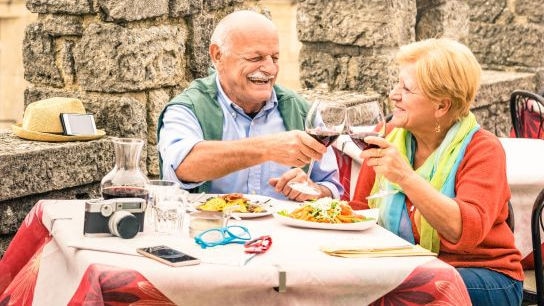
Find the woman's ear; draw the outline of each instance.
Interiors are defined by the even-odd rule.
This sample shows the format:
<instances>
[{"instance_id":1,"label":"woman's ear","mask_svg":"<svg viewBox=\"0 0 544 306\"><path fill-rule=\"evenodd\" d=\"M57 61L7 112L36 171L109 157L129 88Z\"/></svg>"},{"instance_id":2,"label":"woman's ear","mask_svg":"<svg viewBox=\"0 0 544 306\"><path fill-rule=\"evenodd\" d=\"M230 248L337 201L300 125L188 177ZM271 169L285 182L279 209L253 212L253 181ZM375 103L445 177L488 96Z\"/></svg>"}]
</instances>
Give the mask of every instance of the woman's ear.
<instances>
[{"instance_id":1,"label":"woman's ear","mask_svg":"<svg viewBox=\"0 0 544 306\"><path fill-rule=\"evenodd\" d=\"M448 113L451 108L451 100L447 98L446 98L439 101L435 104L436 110L435 108L435 113L437 117L441 117Z\"/></svg>"}]
</instances>

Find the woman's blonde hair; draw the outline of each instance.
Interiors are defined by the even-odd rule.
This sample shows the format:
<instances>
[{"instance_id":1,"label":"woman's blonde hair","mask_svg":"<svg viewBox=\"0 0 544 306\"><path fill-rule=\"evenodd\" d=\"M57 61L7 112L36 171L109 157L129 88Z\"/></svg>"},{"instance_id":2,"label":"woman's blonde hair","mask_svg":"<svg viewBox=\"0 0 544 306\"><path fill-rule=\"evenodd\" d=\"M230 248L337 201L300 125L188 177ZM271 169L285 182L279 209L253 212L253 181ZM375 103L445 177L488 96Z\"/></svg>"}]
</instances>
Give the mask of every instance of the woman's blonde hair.
<instances>
[{"instance_id":1,"label":"woman's blonde hair","mask_svg":"<svg viewBox=\"0 0 544 306\"><path fill-rule=\"evenodd\" d=\"M419 88L425 96L432 100L440 100L448 97L452 103L452 112L458 118L467 115L480 85L481 67L474 55L468 47L463 44L452 39L444 38L435 39L433 38L411 43L401 47L395 59L399 65L408 64L415 64L416 68L416 76Z\"/></svg>"}]
</instances>

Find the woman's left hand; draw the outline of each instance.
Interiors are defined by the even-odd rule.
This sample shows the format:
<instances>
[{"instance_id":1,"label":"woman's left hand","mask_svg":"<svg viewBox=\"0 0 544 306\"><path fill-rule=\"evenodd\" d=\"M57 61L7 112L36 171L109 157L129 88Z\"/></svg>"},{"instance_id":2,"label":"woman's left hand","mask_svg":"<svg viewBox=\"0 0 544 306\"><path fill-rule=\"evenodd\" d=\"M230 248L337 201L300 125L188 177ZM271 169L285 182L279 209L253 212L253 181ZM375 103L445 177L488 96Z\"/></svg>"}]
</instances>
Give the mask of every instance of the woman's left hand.
<instances>
[{"instance_id":1,"label":"woman's left hand","mask_svg":"<svg viewBox=\"0 0 544 306\"><path fill-rule=\"evenodd\" d=\"M378 146L380 148L373 148L362 151L361 156L367 163L367 165L372 166L377 175L382 175L391 182L397 184L410 175L414 171L406 159L398 151L394 146L382 137L370 136L365 137L365 142Z\"/></svg>"}]
</instances>

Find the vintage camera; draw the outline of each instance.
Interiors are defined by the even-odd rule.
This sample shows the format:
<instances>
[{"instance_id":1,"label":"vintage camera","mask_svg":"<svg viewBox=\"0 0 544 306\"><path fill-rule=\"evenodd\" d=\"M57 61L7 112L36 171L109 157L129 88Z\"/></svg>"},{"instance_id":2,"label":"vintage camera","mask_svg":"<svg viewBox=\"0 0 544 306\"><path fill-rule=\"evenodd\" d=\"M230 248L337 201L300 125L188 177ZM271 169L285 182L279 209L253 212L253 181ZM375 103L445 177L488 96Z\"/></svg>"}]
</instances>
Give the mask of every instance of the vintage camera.
<instances>
[{"instance_id":1,"label":"vintage camera","mask_svg":"<svg viewBox=\"0 0 544 306\"><path fill-rule=\"evenodd\" d=\"M140 198L116 198L107 200L99 199L90 200L85 203L84 227L83 230L85 236L105 236L112 235L127 239L132 238L139 232L143 231L145 215L146 201Z\"/></svg>"}]
</instances>

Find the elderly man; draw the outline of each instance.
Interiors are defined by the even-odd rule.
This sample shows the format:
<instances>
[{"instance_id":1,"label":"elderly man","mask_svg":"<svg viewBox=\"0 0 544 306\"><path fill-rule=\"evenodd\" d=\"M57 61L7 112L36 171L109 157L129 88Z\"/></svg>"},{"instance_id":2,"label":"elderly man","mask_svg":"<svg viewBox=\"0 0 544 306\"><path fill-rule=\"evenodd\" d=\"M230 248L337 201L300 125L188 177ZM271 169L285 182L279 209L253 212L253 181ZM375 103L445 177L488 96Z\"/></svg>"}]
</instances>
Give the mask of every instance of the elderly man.
<instances>
[{"instance_id":1,"label":"elderly man","mask_svg":"<svg viewBox=\"0 0 544 306\"><path fill-rule=\"evenodd\" d=\"M183 188L212 193L228 193L235 192L264 195L282 199L287 198L300 201L318 197L338 197L344 192L338 180L338 169L333 152L304 132L304 120L308 110L308 103L292 91L275 84L279 69L279 40L276 26L264 15L251 11L235 11L221 20L212 34L209 52L215 71L208 77L195 80L166 106L159 118L158 131L162 177L166 179L179 181ZM299 192L288 186L290 182L306 181L319 190L319 196ZM317 160L309 178L301 168L312 159Z\"/></svg>"}]
</instances>

